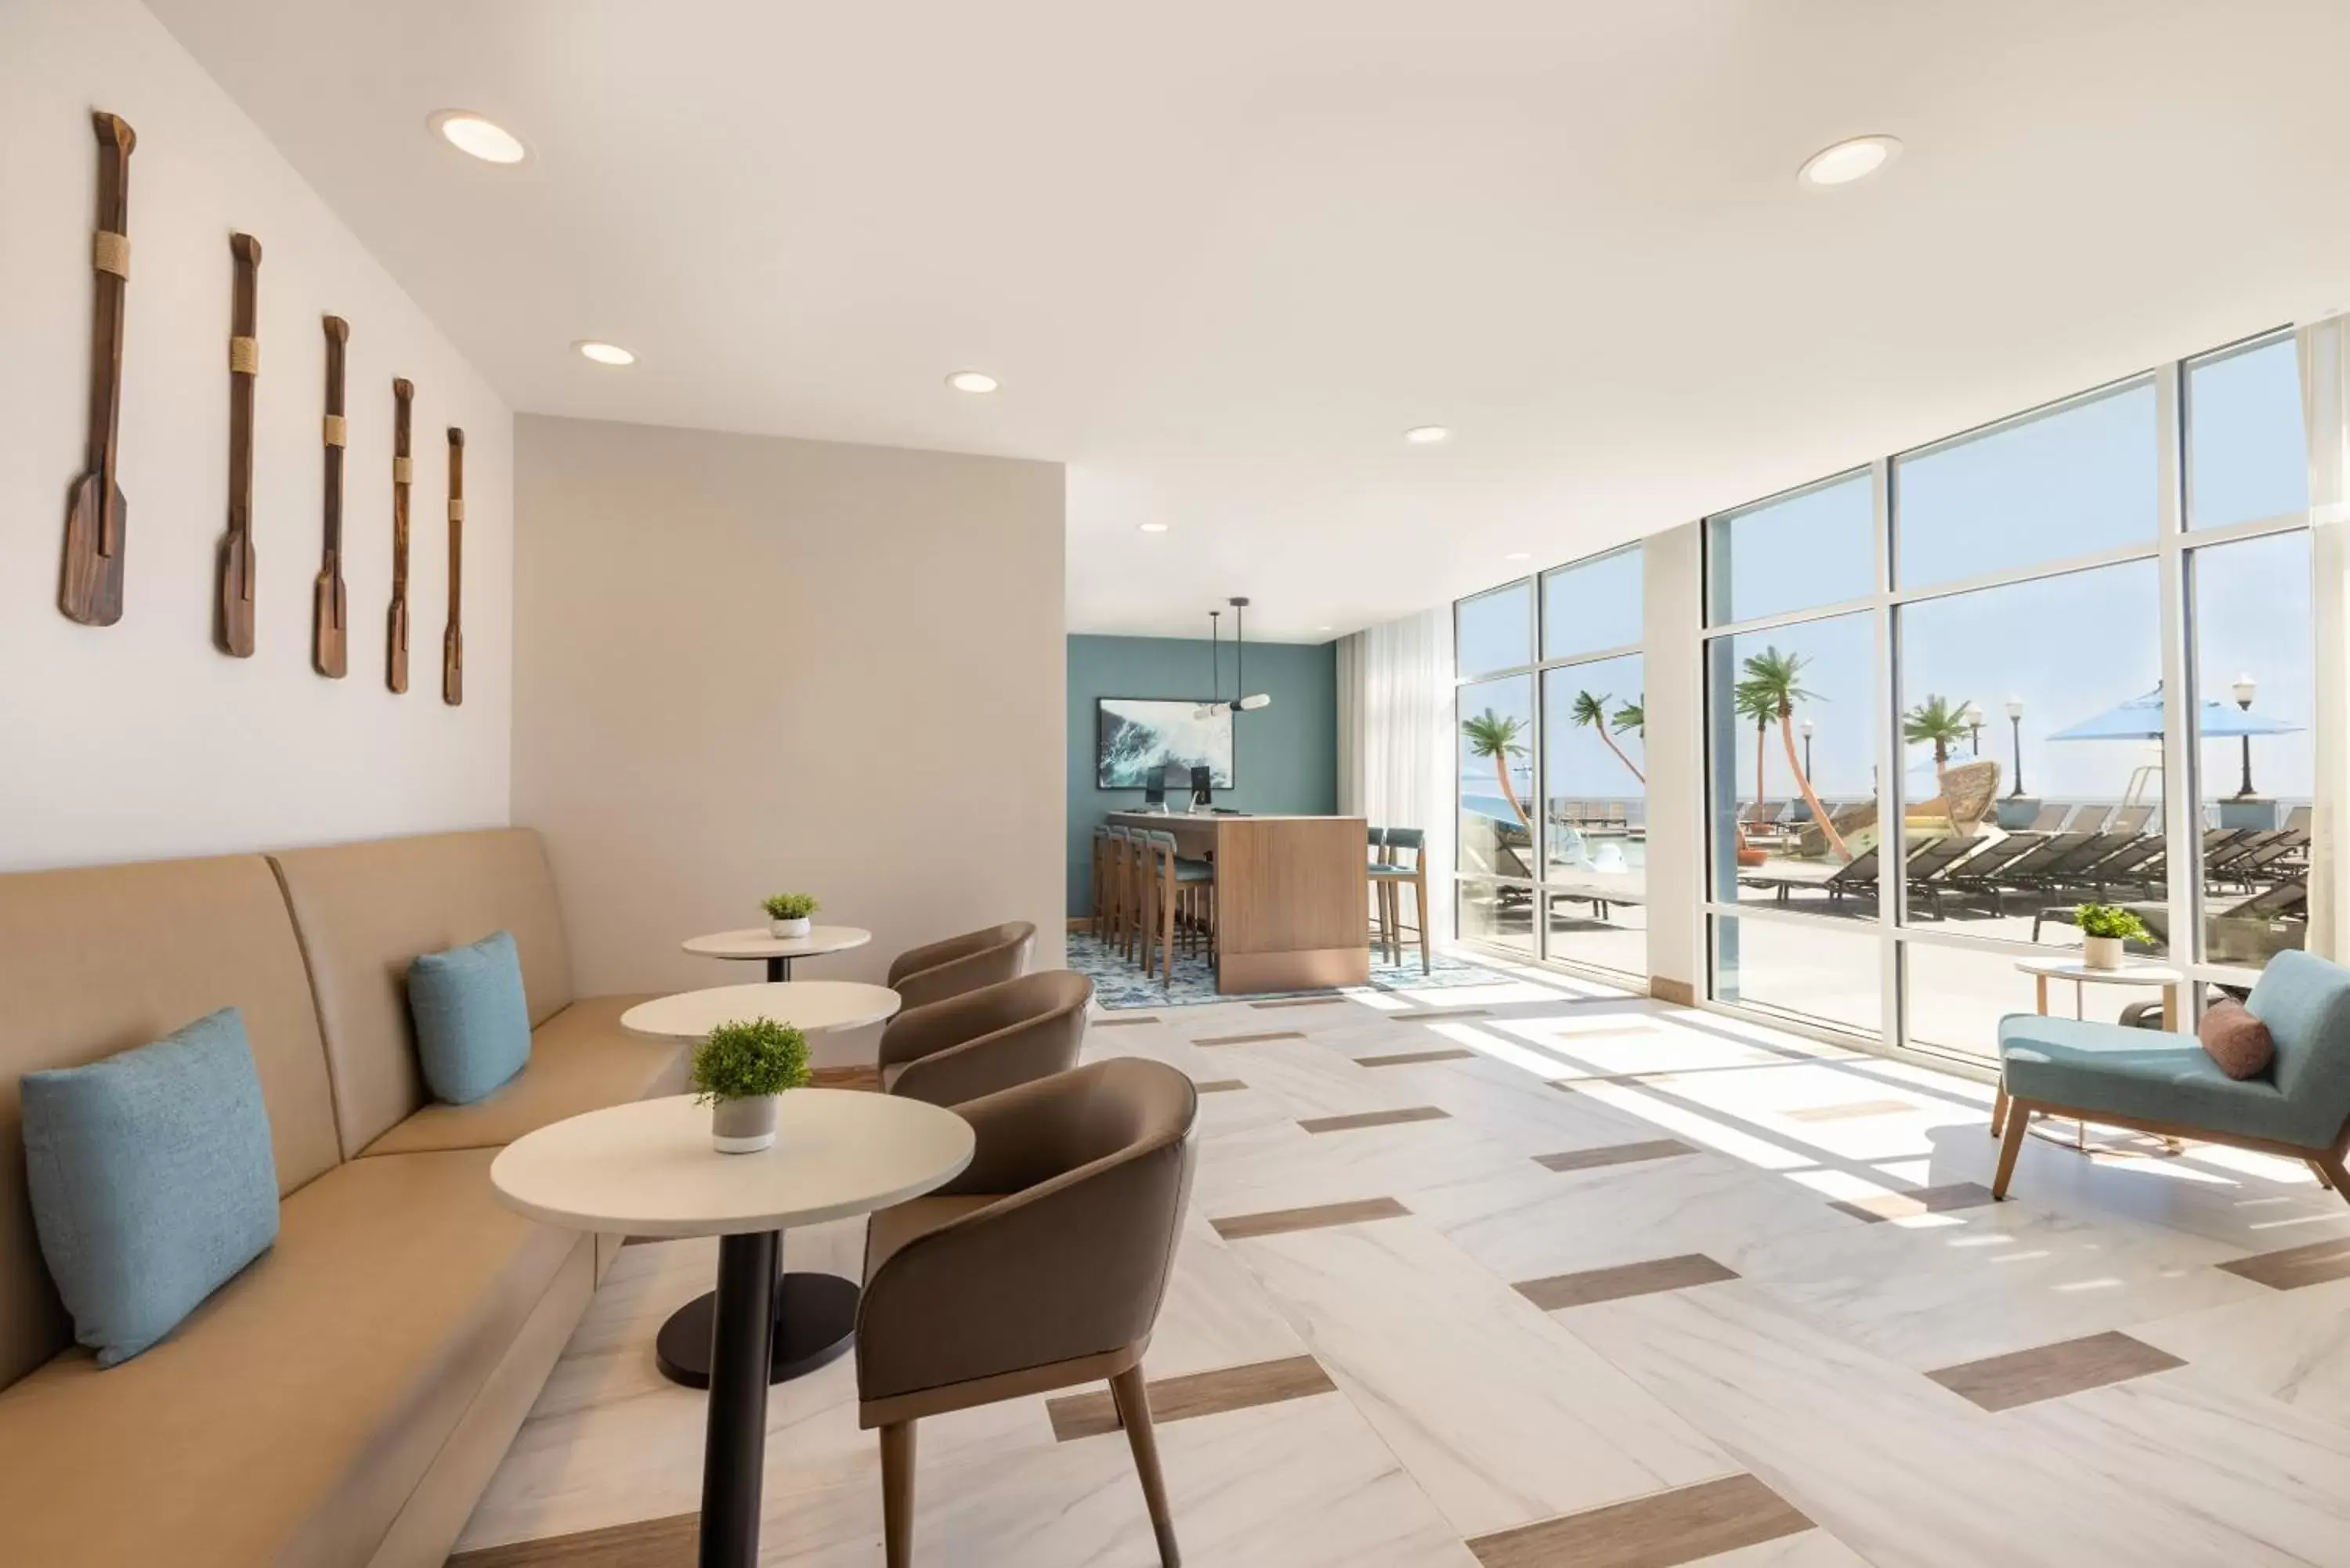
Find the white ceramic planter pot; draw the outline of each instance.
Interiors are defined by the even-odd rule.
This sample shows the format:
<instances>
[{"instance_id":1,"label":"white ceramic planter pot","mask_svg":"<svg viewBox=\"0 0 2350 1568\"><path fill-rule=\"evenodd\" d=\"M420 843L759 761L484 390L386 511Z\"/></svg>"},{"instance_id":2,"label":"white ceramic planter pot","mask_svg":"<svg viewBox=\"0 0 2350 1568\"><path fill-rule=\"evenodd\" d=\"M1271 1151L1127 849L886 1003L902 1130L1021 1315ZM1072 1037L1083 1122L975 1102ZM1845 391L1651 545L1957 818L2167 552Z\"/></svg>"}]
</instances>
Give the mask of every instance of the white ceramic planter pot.
<instances>
[{"instance_id":1,"label":"white ceramic planter pot","mask_svg":"<svg viewBox=\"0 0 2350 1568\"><path fill-rule=\"evenodd\" d=\"M714 1148L722 1154L746 1154L763 1150L773 1146L776 1134L778 1096L718 1100L712 1105L712 1129Z\"/></svg>"},{"instance_id":2,"label":"white ceramic planter pot","mask_svg":"<svg viewBox=\"0 0 2350 1568\"><path fill-rule=\"evenodd\" d=\"M812 917L802 917L795 919L771 919L769 927L771 936L784 940L805 938L808 936L812 929Z\"/></svg>"},{"instance_id":3,"label":"white ceramic planter pot","mask_svg":"<svg viewBox=\"0 0 2350 1568\"><path fill-rule=\"evenodd\" d=\"M2097 970L2117 970L2122 967L2124 960L2124 939L2117 937L2089 936L2085 938L2085 966Z\"/></svg>"}]
</instances>

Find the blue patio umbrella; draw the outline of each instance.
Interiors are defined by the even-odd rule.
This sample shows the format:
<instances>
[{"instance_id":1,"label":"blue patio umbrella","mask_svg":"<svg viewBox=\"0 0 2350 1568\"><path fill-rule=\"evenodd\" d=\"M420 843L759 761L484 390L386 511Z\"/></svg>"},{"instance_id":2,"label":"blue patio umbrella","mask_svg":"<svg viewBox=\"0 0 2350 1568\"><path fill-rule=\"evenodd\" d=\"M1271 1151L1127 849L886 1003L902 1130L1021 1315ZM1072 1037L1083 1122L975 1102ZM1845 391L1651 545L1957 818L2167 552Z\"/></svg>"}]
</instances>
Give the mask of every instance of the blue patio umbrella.
<instances>
[{"instance_id":1,"label":"blue patio umbrella","mask_svg":"<svg viewBox=\"0 0 2350 1568\"><path fill-rule=\"evenodd\" d=\"M2165 699L2162 687L2049 735L2051 741L2159 741L2164 733ZM2204 740L2295 732L2303 728L2300 725L2259 714L2216 701L2205 701L2200 707L2199 733Z\"/></svg>"}]
</instances>

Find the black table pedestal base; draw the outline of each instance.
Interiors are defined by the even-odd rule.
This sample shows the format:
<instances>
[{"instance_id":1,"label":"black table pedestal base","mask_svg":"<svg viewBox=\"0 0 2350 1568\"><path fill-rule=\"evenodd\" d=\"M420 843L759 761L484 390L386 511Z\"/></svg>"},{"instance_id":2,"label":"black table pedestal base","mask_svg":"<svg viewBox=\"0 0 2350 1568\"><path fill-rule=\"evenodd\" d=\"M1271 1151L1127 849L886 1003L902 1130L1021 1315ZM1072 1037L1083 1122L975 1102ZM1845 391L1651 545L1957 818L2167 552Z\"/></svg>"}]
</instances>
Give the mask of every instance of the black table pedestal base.
<instances>
[{"instance_id":1,"label":"black table pedestal base","mask_svg":"<svg viewBox=\"0 0 2350 1568\"><path fill-rule=\"evenodd\" d=\"M782 1273L774 1294L770 1383L781 1383L806 1375L844 1354L852 1345L859 1288L847 1279L828 1273L802 1272ZM686 1303L663 1323L656 1340L657 1366L667 1379L687 1387L708 1388L718 1295L712 1292Z\"/></svg>"}]
</instances>

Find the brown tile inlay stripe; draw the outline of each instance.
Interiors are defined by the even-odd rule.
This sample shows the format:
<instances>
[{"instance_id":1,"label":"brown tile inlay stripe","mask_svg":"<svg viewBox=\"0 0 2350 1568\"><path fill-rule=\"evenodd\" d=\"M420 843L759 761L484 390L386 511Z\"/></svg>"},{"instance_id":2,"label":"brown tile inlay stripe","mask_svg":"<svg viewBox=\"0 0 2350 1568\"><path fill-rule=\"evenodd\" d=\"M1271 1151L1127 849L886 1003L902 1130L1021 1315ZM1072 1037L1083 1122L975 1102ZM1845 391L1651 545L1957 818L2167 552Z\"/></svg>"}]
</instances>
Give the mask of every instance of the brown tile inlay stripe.
<instances>
[{"instance_id":1,"label":"brown tile inlay stripe","mask_svg":"<svg viewBox=\"0 0 2350 1568\"><path fill-rule=\"evenodd\" d=\"M1342 995L1329 995L1267 1000L1248 1003L1253 1009L1265 1010L1331 1005L1347 1000Z\"/></svg>"},{"instance_id":2,"label":"brown tile inlay stripe","mask_svg":"<svg viewBox=\"0 0 2350 1568\"><path fill-rule=\"evenodd\" d=\"M1211 1224L1220 1236L1228 1241L1266 1236L1408 1216L1411 1211L1391 1196L1332 1204L1239 1215L1211 1220Z\"/></svg>"},{"instance_id":3,"label":"brown tile inlay stripe","mask_svg":"<svg viewBox=\"0 0 2350 1568\"><path fill-rule=\"evenodd\" d=\"M2237 1259L2216 1266L2246 1279L2282 1291L2350 1277L2350 1239L2315 1243Z\"/></svg>"},{"instance_id":4,"label":"brown tile inlay stripe","mask_svg":"<svg viewBox=\"0 0 2350 1568\"><path fill-rule=\"evenodd\" d=\"M691 1568L699 1542L699 1514L689 1513L490 1547L448 1556L445 1568Z\"/></svg>"},{"instance_id":5,"label":"brown tile inlay stripe","mask_svg":"<svg viewBox=\"0 0 2350 1568\"><path fill-rule=\"evenodd\" d=\"M1894 1100L1876 1100L1789 1109L1783 1114L1790 1118L1804 1122L1820 1123L1914 1112L1923 1108L1913 1102Z\"/></svg>"},{"instance_id":6,"label":"brown tile inlay stripe","mask_svg":"<svg viewBox=\"0 0 2350 1568\"><path fill-rule=\"evenodd\" d=\"M1813 1521L1752 1475L1739 1475L1657 1493L1470 1540L1467 1545L1484 1568L1673 1568L1814 1528Z\"/></svg>"},{"instance_id":7,"label":"brown tile inlay stripe","mask_svg":"<svg viewBox=\"0 0 2350 1568\"><path fill-rule=\"evenodd\" d=\"M1195 1083L1197 1093L1204 1094L1233 1091L1245 1089L1249 1086L1243 1081L1235 1079L1224 1079Z\"/></svg>"},{"instance_id":8,"label":"brown tile inlay stripe","mask_svg":"<svg viewBox=\"0 0 2350 1568\"><path fill-rule=\"evenodd\" d=\"M1335 1392L1336 1386L1311 1355L1300 1356L1152 1381L1147 1385L1147 1396L1154 1422L1163 1423ZM1057 1441L1066 1441L1121 1430L1121 1424L1109 1393L1101 1391L1049 1399L1045 1406Z\"/></svg>"},{"instance_id":9,"label":"brown tile inlay stripe","mask_svg":"<svg viewBox=\"0 0 2350 1568\"><path fill-rule=\"evenodd\" d=\"M1145 1015L1111 1018L1100 1018L1092 1021L1094 1027L1119 1027L1156 1023L1161 1022L1160 1018L1153 1013Z\"/></svg>"},{"instance_id":10,"label":"brown tile inlay stripe","mask_svg":"<svg viewBox=\"0 0 2350 1568\"><path fill-rule=\"evenodd\" d=\"M1689 1254L1521 1282L1513 1287L1544 1312L1736 1279L1737 1272L1702 1254Z\"/></svg>"},{"instance_id":11,"label":"brown tile inlay stripe","mask_svg":"<svg viewBox=\"0 0 2350 1568\"><path fill-rule=\"evenodd\" d=\"M1594 1085L1644 1085L1673 1083L1679 1075L1672 1071L1659 1071L1584 1075L1549 1080L1553 1087L1570 1094Z\"/></svg>"},{"instance_id":12,"label":"brown tile inlay stripe","mask_svg":"<svg viewBox=\"0 0 2350 1568\"><path fill-rule=\"evenodd\" d=\"M1879 1222L1989 1205L1995 1200L1989 1189L1975 1182L1960 1182L1853 1200L1834 1200L1827 1206L1867 1222Z\"/></svg>"},{"instance_id":13,"label":"brown tile inlay stripe","mask_svg":"<svg viewBox=\"0 0 2350 1568\"><path fill-rule=\"evenodd\" d=\"M2183 1360L2118 1332L2107 1332L1928 1372L1928 1377L1989 1411L1994 1412L2117 1383L2184 1366Z\"/></svg>"},{"instance_id":14,"label":"brown tile inlay stripe","mask_svg":"<svg viewBox=\"0 0 2350 1568\"><path fill-rule=\"evenodd\" d=\"M1415 1023L1430 1021L1489 1016L1490 1010L1483 1008L1464 1007L1449 1009L1430 1009L1407 1012L1395 1012L1388 1015L1398 1022Z\"/></svg>"},{"instance_id":15,"label":"brown tile inlay stripe","mask_svg":"<svg viewBox=\"0 0 2350 1568\"><path fill-rule=\"evenodd\" d=\"M1278 1031L1197 1038L1191 1044L1205 1047L1232 1045L1303 1039L1306 1036L1300 1031Z\"/></svg>"},{"instance_id":16,"label":"brown tile inlay stripe","mask_svg":"<svg viewBox=\"0 0 2350 1568\"><path fill-rule=\"evenodd\" d=\"M1476 1056L1480 1054L1467 1048L1453 1047L1449 1048L1382 1054L1355 1058L1356 1064L1364 1067L1379 1067L1465 1059Z\"/></svg>"},{"instance_id":17,"label":"brown tile inlay stripe","mask_svg":"<svg viewBox=\"0 0 2350 1568\"><path fill-rule=\"evenodd\" d=\"M811 1074L811 1086L880 1092L882 1086L879 1071L877 1065L860 1064L815 1068Z\"/></svg>"},{"instance_id":18,"label":"brown tile inlay stripe","mask_svg":"<svg viewBox=\"0 0 2350 1568\"><path fill-rule=\"evenodd\" d=\"M1447 1118L1450 1113L1437 1106L1423 1106L1391 1110L1303 1119L1296 1124L1308 1134L1318 1134L1389 1125Z\"/></svg>"},{"instance_id":19,"label":"brown tile inlay stripe","mask_svg":"<svg viewBox=\"0 0 2350 1568\"><path fill-rule=\"evenodd\" d=\"M1565 1172L1657 1159L1698 1152L1695 1147L1677 1139L1668 1138L1558 1153L1534 1157L1536 1162L1554 1171Z\"/></svg>"}]
</instances>

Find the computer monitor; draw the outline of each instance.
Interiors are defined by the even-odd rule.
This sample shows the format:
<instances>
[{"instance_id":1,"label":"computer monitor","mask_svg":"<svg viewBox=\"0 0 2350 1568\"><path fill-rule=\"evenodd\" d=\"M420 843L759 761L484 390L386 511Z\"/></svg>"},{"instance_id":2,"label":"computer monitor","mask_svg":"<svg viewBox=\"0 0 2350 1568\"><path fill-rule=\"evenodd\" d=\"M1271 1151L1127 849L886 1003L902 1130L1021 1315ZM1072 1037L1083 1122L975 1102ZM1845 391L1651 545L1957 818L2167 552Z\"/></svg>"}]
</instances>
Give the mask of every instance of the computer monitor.
<instances>
[{"instance_id":1,"label":"computer monitor","mask_svg":"<svg viewBox=\"0 0 2350 1568\"><path fill-rule=\"evenodd\" d=\"M1153 770L1145 775L1145 810L1164 810L1166 803L1165 774L1163 770Z\"/></svg>"},{"instance_id":2,"label":"computer monitor","mask_svg":"<svg viewBox=\"0 0 2350 1568\"><path fill-rule=\"evenodd\" d=\"M1192 765L1190 769L1190 784L1193 805L1200 806L1211 805L1211 770L1209 765Z\"/></svg>"}]
</instances>

